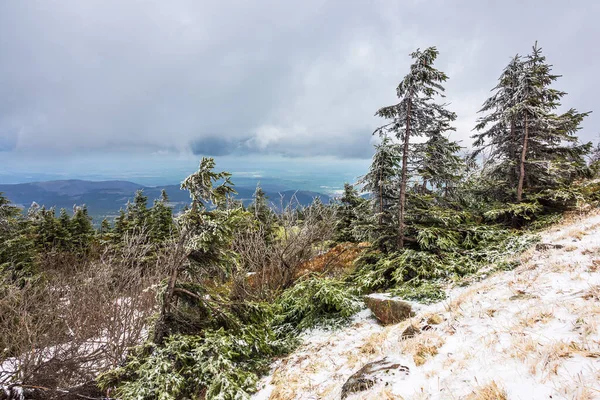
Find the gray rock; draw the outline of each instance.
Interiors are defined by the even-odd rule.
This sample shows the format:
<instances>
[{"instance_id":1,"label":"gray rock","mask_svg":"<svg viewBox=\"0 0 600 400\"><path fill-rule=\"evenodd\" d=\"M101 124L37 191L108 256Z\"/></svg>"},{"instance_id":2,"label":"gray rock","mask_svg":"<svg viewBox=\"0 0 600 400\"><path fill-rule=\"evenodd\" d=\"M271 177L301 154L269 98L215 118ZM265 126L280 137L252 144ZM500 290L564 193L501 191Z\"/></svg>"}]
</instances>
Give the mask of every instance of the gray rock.
<instances>
[{"instance_id":1,"label":"gray rock","mask_svg":"<svg viewBox=\"0 0 600 400\"><path fill-rule=\"evenodd\" d=\"M387 296L383 294L374 294L365 296L365 303L379 321L385 325L396 324L414 315L412 304L399 298Z\"/></svg>"},{"instance_id":2,"label":"gray rock","mask_svg":"<svg viewBox=\"0 0 600 400\"><path fill-rule=\"evenodd\" d=\"M364 366L350 377L342 387L341 398L343 400L353 393L369 390L371 388L377 383L392 375L401 374L405 376L409 376L409 367L402 365L401 363L390 360L387 357L380 360L369 363Z\"/></svg>"}]
</instances>

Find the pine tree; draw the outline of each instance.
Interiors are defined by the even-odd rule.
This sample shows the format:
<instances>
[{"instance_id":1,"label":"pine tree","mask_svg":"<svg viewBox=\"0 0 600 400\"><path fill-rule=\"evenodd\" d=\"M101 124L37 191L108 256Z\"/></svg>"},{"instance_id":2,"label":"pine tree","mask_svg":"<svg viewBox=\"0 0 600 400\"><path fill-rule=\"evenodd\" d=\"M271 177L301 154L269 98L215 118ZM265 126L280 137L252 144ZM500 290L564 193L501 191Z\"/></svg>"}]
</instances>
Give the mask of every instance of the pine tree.
<instances>
[{"instance_id":1,"label":"pine tree","mask_svg":"<svg viewBox=\"0 0 600 400\"><path fill-rule=\"evenodd\" d=\"M536 193L569 184L573 179L586 173L586 166L583 156L591 150L591 143L579 144L576 135L582 121L590 113L580 113L572 109L560 115L555 114L561 99L566 93L550 87L560 76L552 73L552 66L548 64L536 43L533 48L532 53L525 57L515 56L501 75L499 84L495 87L496 93L485 102L481 111L490 113L479 119L476 129L481 132L475 135L476 154L489 149L488 162L492 167L491 172L493 176L504 180L507 190L512 189L516 203L522 202L526 190Z\"/></svg>"},{"instance_id":2,"label":"pine tree","mask_svg":"<svg viewBox=\"0 0 600 400\"><path fill-rule=\"evenodd\" d=\"M229 196L236 193L230 180L231 174L227 172L214 172L215 163L213 158L202 158L198 171L187 177L181 184L181 188L189 191L192 203L189 209L184 212L178 219L181 231L180 240L184 241L183 246L187 252L187 261L182 265L174 265L169 278L154 336L154 343L161 343L163 339L168 333L167 318L172 310L172 301L174 296L181 296L204 302L206 298L200 293L196 293L187 289L181 290L177 285L180 273L186 272L194 275L194 279L198 281L208 277L216 283L229 275L236 264L236 256L232 250L232 243L236 229L244 220L245 212L240 209L229 209L221 207L227 204Z\"/></svg>"},{"instance_id":3,"label":"pine tree","mask_svg":"<svg viewBox=\"0 0 600 400\"><path fill-rule=\"evenodd\" d=\"M591 154L589 164L592 170L594 170L597 174L600 170L600 141L599 141L594 149Z\"/></svg>"},{"instance_id":4,"label":"pine tree","mask_svg":"<svg viewBox=\"0 0 600 400\"><path fill-rule=\"evenodd\" d=\"M485 101L479 112L488 114L479 118L475 128L479 133L473 135L475 149L473 158L487 151L484 166L490 178L496 181L495 186L504 192L508 192L516 188L519 177L519 165L518 161L521 145L521 122L513 111L518 99L518 87L524 67L521 57L516 54L511 60L502 73L496 86L492 90L496 92ZM496 188L496 192L500 193Z\"/></svg>"},{"instance_id":5,"label":"pine tree","mask_svg":"<svg viewBox=\"0 0 600 400\"><path fill-rule=\"evenodd\" d=\"M61 208L59 216L58 221L60 232L60 237L59 241L61 249L69 249L71 246L71 238L70 227L71 219L65 208Z\"/></svg>"},{"instance_id":6,"label":"pine tree","mask_svg":"<svg viewBox=\"0 0 600 400\"><path fill-rule=\"evenodd\" d=\"M422 189L426 191L429 185L433 191L445 196L458 182L461 174L464 168L464 163L462 158L457 153L462 149L459 144L445 136L444 132L456 130L450 126L448 119L443 119L433 124L425 133L427 140L423 143L417 146L418 159L416 163L417 167L416 169L419 176L422 180Z\"/></svg>"},{"instance_id":7,"label":"pine tree","mask_svg":"<svg viewBox=\"0 0 600 400\"><path fill-rule=\"evenodd\" d=\"M95 232L92 223L92 218L88 215L87 207L84 205L79 207L78 206L74 207L74 211L70 226L71 241L76 251L83 252L87 252L91 244Z\"/></svg>"},{"instance_id":8,"label":"pine tree","mask_svg":"<svg viewBox=\"0 0 600 400\"><path fill-rule=\"evenodd\" d=\"M37 268L35 249L32 237L29 233L28 221L22 215L20 209L10 203L10 201L0 191L0 289L2 289L2 283L15 284L19 286L23 286L27 280L36 274Z\"/></svg>"},{"instance_id":9,"label":"pine tree","mask_svg":"<svg viewBox=\"0 0 600 400\"><path fill-rule=\"evenodd\" d=\"M104 218L101 223L100 230L100 234L105 235L110 233L111 231L111 227L110 223L107 218Z\"/></svg>"},{"instance_id":10,"label":"pine tree","mask_svg":"<svg viewBox=\"0 0 600 400\"><path fill-rule=\"evenodd\" d=\"M36 237L36 244L45 251L57 247L60 236L60 226L55 216L55 209L51 208L47 210L45 207L41 207L37 213L37 217L34 224L34 233Z\"/></svg>"},{"instance_id":11,"label":"pine tree","mask_svg":"<svg viewBox=\"0 0 600 400\"><path fill-rule=\"evenodd\" d=\"M161 192L161 196L159 200L155 200L154 204L150 211L151 236L153 241L160 243L169 237L174 231L175 226L174 225L172 208L169 205L169 198L164 188Z\"/></svg>"},{"instance_id":12,"label":"pine tree","mask_svg":"<svg viewBox=\"0 0 600 400\"><path fill-rule=\"evenodd\" d=\"M372 206L372 212L375 218L375 228L368 229L374 231L374 238L378 243L378 247L383 248L389 247L389 241L395 238L396 226L396 215L398 200L398 180L400 160L401 160L399 146L394 144L388 136L384 136L381 142L375 146L375 152L368 173L358 179L358 184L362 186L362 191L370 194L370 203Z\"/></svg>"},{"instance_id":13,"label":"pine tree","mask_svg":"<svg viewBox=\"0 0 600 400\"><path fill-rule=\"evenodd\" d=\"M268 198L266 194L259 184L257 184L255 191L253 195L253 199L252 203L248 207L248 212L252 213L256 220L260 221L263 225L267 225L271 224L274 216L272 211L267 202Z\"/></svg>"},{"instance_id":14,"label":"pine tree","mask_svg":"<svg viewBox=\"0 0 600 400\"><path fill-rule=\"evenodd\" d=\"M397 244L398 248L404 248L406 223L406 199L408 184L411 174L409 170L409 158L414 156L411 151L410 141L411 137L424 135L435 127L442 127L447 123L456 119L456 115L446 109L444 104L439 104L434 101L435 96L443 97L444 88L441 84L448 79L446 74L434 68L433 63L439 54L435 47L430 47L422 51L418 50L410 54L414 61L409 72L395 90L400 101L396 104L381 108L375 115L391 120L391 122L377 129L375 133L383 136L389 133L393 134L402 142L402 162L399 186L398 215L398 235Z\"/></svg>"},{"instance_id":15,"label":"pine tree","mask_svg":"<svg viewBox=\"0 0 600 400\"><path fill-rule=\"evenodd\" d=\"M169 198L167 193L165 189L162 189L161 192L160 202L166 205L169 203Z\"/></svg>"},{"instance_id":16,"label":"pine tree","mask_svg":"<svg viewBox=\"0 0 600 400\"><path fill-rule=\"evenodd\" d=\"M531 187L538 191L570 183L585 167L584 155L591 151L591 143L579 145L576 133L580 128L580 124L589 113L579 113L573 108L560 115L554 113L561 104L560 99L567 94L549 86L561 76L552 74L552 66L548 64L536 42L531 53L526 58L519 85L520 102L514 106L514 113L522 118L524 129L520 159L519 179L517 187L517 203L522 201L524 188Z\"/></svg>"},{"instance_id":17,"label":"pine tree","mask_svg":"<svg viewBox=\"0 0 600 400\"><path fill-rule=\"evenodd\" d=\"M129 223L126 212L122 209L120 209L119 214L115 219L113 234L113 242L116 244L121 243L124 236L127 232L129 228Z\"/></svg>"},{"instance_id":18,"label":"pine tree","mask_svg":"<svg viewBox=\"0 0 600 400\"><path fill-rule=\"evenodd\" d=\"M142 189L136 191L134 198L133 204L131 207L131 216L133 223L133 227L134 227L140 230L146 229L148 224L149 212L147 204L148 198L144 194Z\"/></svg>"},{"instance_id":19,"label":"pine tree","mask_svg":"<svg viewBox=\"0 0 600 400\"><path fill-rule=\"evenodd\" d=\"M365 201L365 199L361 198L357 190L350 183L344 183L344 193L340 198L337 207L337 214L338 220L336 226L336 231L333 239L338 242L356 242L357 240L353 232L354 230L354 226L358 218L357 212L359 208Z\"/></svg>"}]
</instances>

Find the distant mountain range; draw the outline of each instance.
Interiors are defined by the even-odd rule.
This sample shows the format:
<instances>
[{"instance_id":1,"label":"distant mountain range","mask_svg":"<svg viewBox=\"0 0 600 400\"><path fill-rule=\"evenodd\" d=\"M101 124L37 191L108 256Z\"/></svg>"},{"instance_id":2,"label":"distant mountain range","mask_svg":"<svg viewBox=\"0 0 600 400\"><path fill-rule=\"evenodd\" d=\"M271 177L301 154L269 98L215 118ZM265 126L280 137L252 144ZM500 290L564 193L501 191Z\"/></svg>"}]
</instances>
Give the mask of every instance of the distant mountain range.
<instances>
[{"instance_id":1,"label":"distant mountain range","mask_svg":"<svg viewBox=\"0 0 600 400\"><path fill-rule=\"evenodd\" d=\"M125 207L128 201L132 201L136 191L142 189L147 197L149 206L151 206L154 200L160 198L162 188L166 190L172 206L176 212L182 209L185 205L190 203L189 192L180 189L179 185L171 185L150 187L126 181L55 180L57 181L50 181L15 184L0 184L0 191L14 204L27 210L33 201L48 208L55 206L57 211L64 208L71 213L74 205L86 205L96 224L105 217L111 218L117 215L120 209ZM309 191L281 190L276 191L263 188L275 208L279 208L282 197L285 205L294 195L301 205L308 205L317 197L326 204L331 198L325 194ZM247 205L251 203L255 187L236 186L235 188L238 193L235 197Z\"/></svg>"}]
</instances>

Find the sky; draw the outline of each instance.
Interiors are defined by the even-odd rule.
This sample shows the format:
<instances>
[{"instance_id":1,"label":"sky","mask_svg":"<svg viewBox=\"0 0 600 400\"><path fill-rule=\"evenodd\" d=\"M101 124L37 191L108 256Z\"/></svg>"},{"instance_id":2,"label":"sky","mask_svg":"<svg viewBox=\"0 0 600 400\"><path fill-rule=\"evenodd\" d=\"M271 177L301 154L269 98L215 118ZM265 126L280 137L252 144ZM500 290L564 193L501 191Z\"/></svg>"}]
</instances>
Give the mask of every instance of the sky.
<instances>
[{"instance_id":1,"label":"sky","mask_svg":"<svg viewBox=\"0 0 600 400\"><path fill-rule=\"evenodd\" d=\"M516 53L526 54L537 39L560 78L555 87L569 93L562 101L565 107L594 112L584 121L581 139L597 141L600 133L600 104L596 73L599 65L600 1L519 0L493 1L394 0L213 1L195 0L4 0L0 2L0 180L6 183L32 176L86 176L139 175L150 169L152 178L165 179L183 166L196 165L200 155L214 156L239 172L278 173L277 163L292 165L294 171L344 171L359 175L373 153L373 130L384 122L373 115L378 108L395 102L395 88L408 69L412 50L435 45L440 52L436 65L449 76L446 89L448 107L459 115L452 137L468 149L477 113L509 59Z\"/></svg>"}]
</instances>

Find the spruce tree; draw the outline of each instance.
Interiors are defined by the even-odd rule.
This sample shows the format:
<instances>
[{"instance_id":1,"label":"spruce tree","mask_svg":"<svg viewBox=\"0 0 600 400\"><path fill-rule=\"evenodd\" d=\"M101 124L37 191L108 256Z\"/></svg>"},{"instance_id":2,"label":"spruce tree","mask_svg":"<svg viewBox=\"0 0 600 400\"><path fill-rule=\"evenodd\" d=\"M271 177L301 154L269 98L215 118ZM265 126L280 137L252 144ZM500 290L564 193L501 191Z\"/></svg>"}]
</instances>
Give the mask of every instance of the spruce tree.
<instances>
[{"instance_id":1,"label":"spruce tree","mask_svg":"<svg viewBox=\"0 0 600 400\"><path fill-rule=\"evenodd\" d=\"M71 246L71 238L70 227L71 219L65 208L61 208L59 216L58 221L60 232L60 244L61 248L65 249L69 249Z\"/></svg>"},{"instance_id":2,"label":"spruce tree","mask_svg":"<svg viewBox=\"0 0 600 400\"><path fill-rule=\"evenodd\" d=\"M444 104L436 103L434 97L443 97L444 89L442 85L448 78L446 74L434 68L433 63L439 54L435 47L430 47L422 51L418 50L410 54L414 61L409 72L398 86L396 92L400 101L396 104L381 108L376 115L392 121L378 129L374 132L383 136L392 133L402 142L402 161L399 185L397 246L403 249L405 240L406 218L406 199L408 184L411 174L409 170L410 158L415 156L411 150L411 137L421 136L430 131L435 127L442 127L447 123L456 119L456 115L446 109Z\"/></svg>"},{"instance_id":3,"label":"spruce tree","mask_svg":"<svg viewBox=\"0 0 600 400\"><path fill-rule=\"evenodd\" d=\"M268 225L272 222L273 218L273 213L271 209L268 204L268 198L266 194L259 184L257 184L255 191L253 195L253 199L252 203L248 207L248 211L254 215L255 219L259 221L264 225Z\"/></svg>"},{"instance_id":4,"label":"spruce tree","mask_svg":"<svg viewBox=\"0 0 600 400\"><path fill-rule=\"evenodd\" d=\"M378 247L383 248L389 247L389 241L394 239L396 230L395 225L396 218L395 217L398 201L398 180L400 160L400 150L397 144L394 144L388 136L384 136L381 142L375 146L375 150L369 170L365 175L359 178L358 184L362 186L362 191L370 194L370 203L372 206L372 212L375 218L375 227L371 229L374 233L374 238L378 243Z\"/></svg>"},{"instance_id":5,"label":"spruce tree","mask_svg":"<svg viewBox=\"0 0 600 400\"><path fill-rule=\"evenodd\" d=\"M582 121L590 113L579 113L573 108L560 115L555 113L566 93L550 87L560 76L552 73L552 67L547 62L536 42L531 53L525 57L515 56L501 75L499 83L494 89L496 93L485 102L480 112L487 112L487 115L479 119L476 129L481 132L475 135L476 154L489 150L487 163L491 166L491 174L506 183L506 188L514 193L513 199L518 203L522 202L526 191L534 194L567 185L575 178L587 172L584 157L591 149L591 143L579 144L576 134Z\"/></svg>"},{"instance_id":6,"label":"spruce tree","mask_svg":"<svg viewBox=\"0 0 600 400\"><path fill-rule=\"evenodd\" d=\"M358 218L357 212L359 208L365 201L365 199L361 198L357 190L350 183L345 183L343 195L340 198L337 207L337 215L338 219L336 225L336 231L333 239L338 242L356 242L357 240L353 232L354 230L354 226Z\"/></svg>"},{"instance_id":7,"label":"spruce tree","mask_svg":"<svg viewBox=\"0 0 600 400\"><path fill-rule=\"evenodd\" d=\"M35 248L32 237L29 233L28 221L22 215L20 209L10 203L10 202L0 191L0 289L2 289L2 283L9 284L14 284L22 287L28 279L35 275L37 271L37 266Z\"/></svg>"},{"instance_id":8,"label":"spruce tree","mask_svg":"<svg viewBox=\"0 0 600 400\"><path fill-rule=\"evenodd\" d=\"M127 232L128 231L129 223L126 212L122 209L119 209L119 215L115 219L113 235L113 240L115 244L120 243Z\"/></svg>"},{"instance_id":9,"label":"spruce tree","mask_svg":"<svg viewBox=\"0 0 600 400\"><path fill-rule=\"evenodd\" d=\"M456 130L450 126L448 119L443 119L433 124L424 133L427 138L425 142L417 146L417 156L416 169L419 176L422 180L422 188L424 192L429 188L444 196L459 182L461 174L464 168L464 161L458 154L462 147L456 142L449 139L444 132Z\"/></svg>"},{"instance_id":10,"label":"spruce tree","mask_svg":"<svg viewBox=\"0 0 600 400\"><path fill-rule=\"evenodd\" d=\"M89 248L95 232L92 223L92 218L88 215L87 207L84 205L74 207L74 212L70 226L70 237L74 247L77 251L86 252Z\"/></svg>"},{"instance_id":11,"label":"spruce tree","mask_svg":"<svg viewBox=\"0 0 600 400\"><path fill-rule=\"evenodd\" d=\"M518 88L520 100L514 107L514 113L522 118L524 128L519 165L519 177L516 200L522 202L524 188L529 187L537 191L569 184L575 177L580 176L585 164L584 157L591 149L591 143L579 145L576 133L580 128L580 124L589 113L580 113L573 109L559 115L555 112L561 105L560 101L566 93L550 87L560 76L552 73L552 66L546 60L536 42L531 53L526 57Z\"/></svg>"},{"instance_id":12,"label":"spruce tree","mask_svg":"<svg viewBox=\"0 0 600 400\"><path fill-rule=\"evenodd\" d=\"M154 204L150 211L150 232L152 240L160 243L169 237L174 231L174 225L172 208L169 205L169 199L165 190L163 188L160 199L155 200Z\"/></svg>"},{"instance_id":13,"label":"spruce tree","mask_svg":"<svg viewBox=\"0 0 600 400\"><path fill-rule=\"evenodd\" d=\"M591 168L597 173L600 169L600 141L599 141L596 146L593 150L590 156L590 160L589 163Z\"/></svg>"},{"instance_id":14,"label":"spruce tree","mask_svg":"<svg viewBox=\"0 0 600 400\"><path fill-rule=\"evenodd\" d=\"M236 256L232 250L232 243L235 233L247 214L241 209L228 209L223 207L227 202L229 196L236 193L230 180L231 174L227 172L214 172L215 163L213 158L202 158L198 171L185 178L180 188L188 190L192 201L191 205L178 219L181 231L180 239L187 254L181 265L174 265L171 271L154 334L154 343L161 343L168 331L167 320L172 311L174 296L180 296L198 302L205 303L209 301L204 294L202 287L196 285L187 289L178 288L179 273L185 273L197 282L207 278L216 282L229 276L236 263Z\"/></svg>"},{"instance_id":15,"label":"spruce tree","mask_svg":"<svg viewBox=\"0 0 600 400\"><path fill-rule=\"evenodd\" d=\"M141 189L136 191L134 198L133 204L131 207L131 217L133 221L133 226L139 229L146 229L148 221L149 213L148 207L147 205L148 197L143 194L143 189Z\"/></svg>"},{"instance_id":16,"label":"spruce tree","mask_svg":"<svg viewBox=\"0 0 600 400\"><path fill-rule=\"evenodd\" d=\"M516 54L505 68L499 78L497 85L492 90L496 92L485 101L479 112L487 114L479 118L475 129L479 132L473 136L475 150L472 157L484 155L484 169L490 178L495 181L495 190L498 195L512 191L516 188L519 177L519 167L518 158L521 146L521 121L513 111L518 99L518 87L524 67L521 57Z\"/></svg>"},{"instance_id":17,"label":"spruce tree","mask_svg":"<svg viewBox=\"0 0 600 400\"><path fill-rule=\"evenodd\" d=\"M111 231L111 227L110 223L107 218L104 218L101 223L100 230L100 234L105 235L110 233Z\"/></svg>"}]
</instances>

